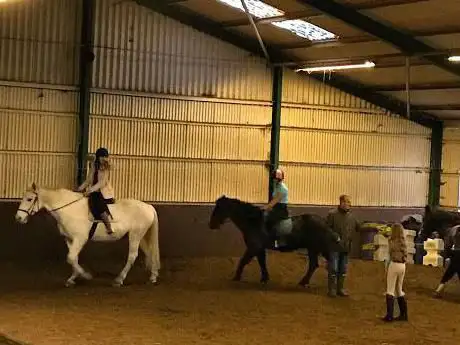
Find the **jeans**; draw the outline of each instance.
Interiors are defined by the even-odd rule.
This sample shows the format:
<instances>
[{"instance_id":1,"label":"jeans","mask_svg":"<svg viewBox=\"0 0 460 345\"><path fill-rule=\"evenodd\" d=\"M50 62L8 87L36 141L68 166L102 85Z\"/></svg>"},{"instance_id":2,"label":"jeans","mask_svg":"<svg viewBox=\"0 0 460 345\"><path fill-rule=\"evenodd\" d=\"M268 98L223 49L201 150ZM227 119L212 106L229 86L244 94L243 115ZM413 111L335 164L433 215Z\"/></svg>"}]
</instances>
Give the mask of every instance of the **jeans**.
<instances>
[{"instance_id":1,"label":"jeans","mask_svg":"<svg viewBox=\"0 0 460 345\"><path fill-rule=\"evenodd\" d=\"M331 252L330 255L328 263L328 272L329 276L342 276L346 275L348 262L348 253L344 252Z\"/></svg>"}]
</instances>

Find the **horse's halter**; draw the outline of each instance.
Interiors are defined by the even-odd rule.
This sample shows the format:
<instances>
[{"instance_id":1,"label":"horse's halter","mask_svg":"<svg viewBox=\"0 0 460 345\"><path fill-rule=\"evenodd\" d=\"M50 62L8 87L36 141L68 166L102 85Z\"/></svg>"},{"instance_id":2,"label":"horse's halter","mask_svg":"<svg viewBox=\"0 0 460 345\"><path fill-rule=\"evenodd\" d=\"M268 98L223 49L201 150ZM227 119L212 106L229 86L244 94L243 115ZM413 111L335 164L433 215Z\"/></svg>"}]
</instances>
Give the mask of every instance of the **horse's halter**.
<instances>
[{"instance_id":1,"label":"horse's halter","mask_svg":"<svg viewBox=\"0 0 460 345\"><path fill-rule=\"evenodd\" d=\"M38 193L34 191L32 192L35 194L35 198L28 209L27 210L20 208L17 210L26 213L29 218L39 211L40 207L39 206L39 200ZM36 209L35 211L35 207L36 205Z\"/></svg>"},{"instance_id":2,"label":"horse's halter","mask_svg":"<svg viewBox=\"0 0 460 345\"><path fill-rule=\"evenodd\" d=\"M34 195L35 193L35 198L28 209L27 210L20 208L17 210L25 213L30 217L37 213L40 209L39 204L39 196L37 192L33 191ZM83 195L82 197L68 203L62 206L49 210L49 212L53 212L59 210L79 201L83 199L84 197ZM36 205L36 210L35 208Z\"/></svg>"}]
</instances>

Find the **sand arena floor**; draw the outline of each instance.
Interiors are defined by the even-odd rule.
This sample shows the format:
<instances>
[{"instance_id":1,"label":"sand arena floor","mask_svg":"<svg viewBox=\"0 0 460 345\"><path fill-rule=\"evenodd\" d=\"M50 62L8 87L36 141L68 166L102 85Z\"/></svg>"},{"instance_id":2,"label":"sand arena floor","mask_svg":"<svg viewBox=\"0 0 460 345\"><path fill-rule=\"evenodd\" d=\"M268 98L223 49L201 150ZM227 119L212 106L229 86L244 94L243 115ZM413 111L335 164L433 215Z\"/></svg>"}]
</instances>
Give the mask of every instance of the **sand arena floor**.
<instances>
[{"instance_id":1,"label":"sand arena floor","mask_svg":"<svg viewBox=\"0 0 460 345\"><path fill-rule=\"evenodd\" d=\"M460 337L460 285L457 278L449 285L444 300L432 299L431 292L436 286L442 273L441 269L410 265L406 280L410 323L383 324L378 317L384 314L384 264L357 260L351 262L347 286L351 297L331 299L326 296L326 272L322 266L315 275L310 289L299 289L296 285L304 271L304 258L296 254L269 253L268 262L272 280L266 288L258 283L259 274L256 260L249 264L242 283L231 282L230 278L237 262L237 258L181 259L164 259L159 286L145 285L147 276L138 260L123 288L111 288L111 280L122 266L122 262L111 265L100 262L82 262L95 276L94 280L70 289L62 287L70 271L66 264L1 264L0 299L0 332L12 339L35 345L138 344L161 345L220 345L273 344L396 345L458 344Z\"/></svg>"}]
</instances>

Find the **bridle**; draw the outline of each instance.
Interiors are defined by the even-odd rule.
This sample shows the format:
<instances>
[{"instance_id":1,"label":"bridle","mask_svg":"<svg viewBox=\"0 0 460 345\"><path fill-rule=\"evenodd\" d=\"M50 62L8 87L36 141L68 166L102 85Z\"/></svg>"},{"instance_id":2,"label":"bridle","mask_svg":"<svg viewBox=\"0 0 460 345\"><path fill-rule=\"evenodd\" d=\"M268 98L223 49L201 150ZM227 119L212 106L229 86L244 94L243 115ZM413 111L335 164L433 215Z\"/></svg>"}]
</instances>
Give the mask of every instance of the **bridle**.
<instances>
[{"instance_id":1,"label":"bridle","mask_svg":"<svg viewBox=\"0 0 460 345\"><path fill-rule=\"evenodd\" d=\"M30 217L37 213L39 210L39 196L37 192L33 191L35 195L35 199L27 210L20 208L19 207L18 212L20 211L25 213ZM49 210L49 212L53 212L62 209L75 203L83 199L84 197L83 195L82 197L72 201L62 206ZM35 205L36 207L37 205L36 210L35 209Z\"/></svg>"}]
</instances>

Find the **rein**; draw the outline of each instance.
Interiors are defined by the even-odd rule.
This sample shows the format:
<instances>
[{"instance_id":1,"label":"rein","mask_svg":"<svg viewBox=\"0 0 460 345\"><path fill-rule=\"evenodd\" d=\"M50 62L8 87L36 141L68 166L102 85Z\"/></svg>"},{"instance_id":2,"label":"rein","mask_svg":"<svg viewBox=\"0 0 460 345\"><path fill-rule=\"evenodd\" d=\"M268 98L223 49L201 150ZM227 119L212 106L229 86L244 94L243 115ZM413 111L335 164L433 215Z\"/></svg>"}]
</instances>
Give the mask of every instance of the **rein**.
<instances>
[{"instance_id":1,"label":"rein","mask_svg":"<svg viewBox=\"0 0 460 345\"><path fill-rule=\"evenodd\" d=\"M33 202L29 208L28 210L23 209L19 208L18 211L21 211L25 213L29 216L31 216L37 212L32 213L33 210L35 206L38 202L38 193L34 192L34 193L36 196L35 200ZM84 197L83 195L82 197L72 201L62 206L49 210L49 212L53 212L64 208L73 204L83 199Z\"/></svg>"},{"instance_id":2,"label":"rein","mask_svg":"<svg viewBox=\"0 0 460 345\"><path fill-rule=\"evenodd\" d=\"M57 208L50 210L49 211L49 212L53 212L66 207L71 205L83 199L85 197L83 196L71 202Z\"/></svg>"}]
</instances>

